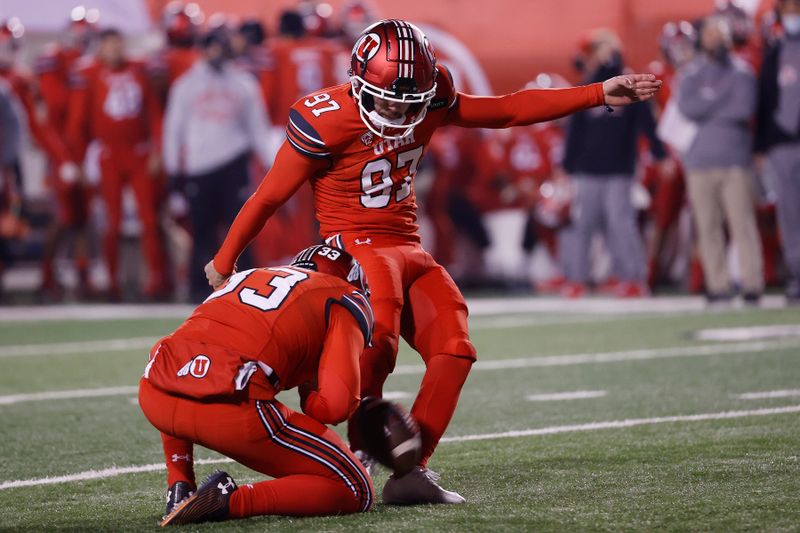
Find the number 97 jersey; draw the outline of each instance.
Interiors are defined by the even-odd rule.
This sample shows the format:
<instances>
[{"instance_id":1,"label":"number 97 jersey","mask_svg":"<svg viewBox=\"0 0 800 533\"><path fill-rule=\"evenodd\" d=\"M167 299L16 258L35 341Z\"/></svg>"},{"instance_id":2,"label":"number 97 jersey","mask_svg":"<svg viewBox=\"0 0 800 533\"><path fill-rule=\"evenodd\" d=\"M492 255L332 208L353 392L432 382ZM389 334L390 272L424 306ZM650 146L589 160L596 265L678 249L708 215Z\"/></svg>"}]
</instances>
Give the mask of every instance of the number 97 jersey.
<instances>
[{"instance_id":1,"label":"number 97 jersey","mask_svg":"<svg viewBox=\"0 0 800 533\"><path fill-rule=\"evenodd\" d=\"M298 101L290 108L287 139L293 148L306 157L320 160L323 168L312 180L316 213L322 236L326 238L340 232L357 232L406 236L417 241L416 204L413 181L420 162L435 130L444 123L448 112L456 103L456 94L449 73L442 67L437 67L437 92L430 103L424 120L407 136L397 139L384 139L370 131L362 120L358 106L352 94L350 83L322 90Z\"/></svg>"}]
</instances>

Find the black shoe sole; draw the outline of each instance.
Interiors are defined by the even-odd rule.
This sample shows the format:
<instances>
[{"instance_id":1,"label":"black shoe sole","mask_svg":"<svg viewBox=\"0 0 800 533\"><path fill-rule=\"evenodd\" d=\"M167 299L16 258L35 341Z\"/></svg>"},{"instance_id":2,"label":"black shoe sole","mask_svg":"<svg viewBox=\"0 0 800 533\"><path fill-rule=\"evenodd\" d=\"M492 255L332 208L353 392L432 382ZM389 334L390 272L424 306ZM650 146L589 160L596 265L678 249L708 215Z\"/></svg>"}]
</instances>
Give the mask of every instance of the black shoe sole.
<instances>
[{"instance_id":1,"label":"black shoe sole","mask_svg":"<svg viewBox=\"0 0 800 533\"><path fill-rule=\"evenodd\" d=\"M212 484L210 478L189 498L181 504L160 522L160 526L163 527L170 525L182 525L223 519L220 515L223 511L227 514L227 498L219 494L216 487L217 479Z\"/></svg>"}]
</instances>

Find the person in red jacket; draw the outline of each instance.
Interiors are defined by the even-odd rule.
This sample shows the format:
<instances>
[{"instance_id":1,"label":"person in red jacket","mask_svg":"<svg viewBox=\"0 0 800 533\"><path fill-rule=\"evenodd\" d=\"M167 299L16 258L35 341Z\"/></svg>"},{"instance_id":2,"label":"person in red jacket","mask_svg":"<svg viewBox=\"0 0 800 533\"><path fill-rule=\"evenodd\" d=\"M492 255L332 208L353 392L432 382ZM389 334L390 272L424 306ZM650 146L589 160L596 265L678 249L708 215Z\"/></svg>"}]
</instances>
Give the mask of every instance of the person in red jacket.
<instances>
[{"instance_id":1,"label":"person in red jacket","mask_svg":"<svg viewBox=\"0 0 800 533\"><path fill-rule=\"evenodd\" d=\"M445 125L478 128L504 128L551 120L592 106L629 104L651 98L662 84L651 75L633 73L585 86L565 89L532 89L497 97L479 97L458 92L447 69L437 64L431 44L419 28L403 20L387 19L368 27L352 49L351 82L323 89L298 100L288 112L287 138L266 178L242 208L217 255L205 266L210 285L218 286L234 272L237 258L277 209L306 182L311 182L321 234L330 245L349 251L363 265L372 286L376 323L374 343L362 356L362 395L380 396L385 381L394 368L401 334L425 361L426 371L411 413L421 427L422 451L418 467L402 477L391 477L382 491L385 504L464 503L464 498L439 486L427 464L455 411L457 401L477 352L468 335L466 302L448 273L421 247L416 220L417 203L413 183L418 166L435 131ZM358 450L359 442L351 435L351 445Z\"/></svg>"},{"instance_id":2,"label":"person in red jacket","mask_svg":"<svg viewBox=\"0 0 800 533\"><path fill-rule=\"evenodd\" d=\"M159 341L153 348L140 385L139 402L148 420L161 431L168 473L168 505L162 526L269 514L307 516L368 511L372 503L372 484L368 473L339 436L325 425L341 423L353 414L360 400L359 356L372 337L373 320L366 283L359 263L345 252L318 244L300 252L289 266L250 269L232 276L227 284L209 296L175 332ZM193 465L193 443L213 449L250 468L276 479L238 486L225 472L216 472L196 492ZM276 398L277 394L298 387L303 414L289 409Z\"/></svg>"},{"instance_id":3,"label":"person in red jacket","mask_svg":"<svg viewBox=\"0 0 800 533\"><path fill-rule=\"evenodd\" d=\"M201 22L204 16L198 5L194 3L187 4L181 1L172 1L164 8L161 19L161 28L163 32L165 41L164 46L155 52L148 62L147 67L155 93L162 108L166 106L169 91L176 79L189 70L199 58L200 54L196 46Z\"/></svg>"},{"instance_id":4,"label":"person in red jacket","mask_svg":"<svg viewBox=\"0 0 800 533\"><path fill-rule=\"evenodd\" d=\"M143 66L126 58L121 34L116 29L107 29L100 34L97 59L83 65L74 75L67 130L74 154L81 160L90 141L97 141L100 146L100 193L106 209L107 221L103 237L104 253L110 279L109 295L113 300L121 297L118 277L122 211L122 190L126 182L130 184L136 197L138 214L142 224L142 246L149 273L149 280L144 292L147 297L154 298L161 297L166 284L163 266L163 251L158 222L159 183L161 132L161 110L148 82Z\"/></svg>"},{"instance_id":5,"label":"person in red jacket","mask_svg":"<svg viewBox=\"0 0 800 533\"><path fill-rule=\"evenodd\" d=\"M54 273L54 259L59 249L71 233L75 239L72 253L75 259L79 282L79 293L88 296L94 293L89 281L90 203L92 192L73 155L57 155L45 146L50 158L47 181L56 203L55 214L47 231L42 260L42 295L47 298L60 298L62 291ZM35 74L40 98L44 105L45 114L42 128L44 132L50 132L63 143L67 138L67 118L70 94L70 78L79 60L94 43L96 35L96 24L87 19L86 11L76 9L58 43L48 45L35 62Z\"/></svg>"}]
</instances>

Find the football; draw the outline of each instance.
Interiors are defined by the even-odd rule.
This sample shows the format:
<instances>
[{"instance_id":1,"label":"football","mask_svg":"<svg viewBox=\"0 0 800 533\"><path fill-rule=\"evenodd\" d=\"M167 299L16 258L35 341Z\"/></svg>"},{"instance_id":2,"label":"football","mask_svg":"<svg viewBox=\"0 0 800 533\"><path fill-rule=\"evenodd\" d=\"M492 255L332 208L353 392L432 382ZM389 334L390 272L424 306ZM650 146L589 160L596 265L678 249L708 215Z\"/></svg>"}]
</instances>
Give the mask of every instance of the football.
<instances>
[{"instance_id":1,"label":"football","mask_svg":"<svg viewBox=\"0 0 800 533\"><path fill-rule=\"evenodd\" d=\"M366 452L381 464L392 470L396 477L401 477L411 471L417 464L421 451L421 440L419 428L415 420L398 404L374 397L367 397L362 400L354 416L357 429Z\"/></svg>"}]
</instances>

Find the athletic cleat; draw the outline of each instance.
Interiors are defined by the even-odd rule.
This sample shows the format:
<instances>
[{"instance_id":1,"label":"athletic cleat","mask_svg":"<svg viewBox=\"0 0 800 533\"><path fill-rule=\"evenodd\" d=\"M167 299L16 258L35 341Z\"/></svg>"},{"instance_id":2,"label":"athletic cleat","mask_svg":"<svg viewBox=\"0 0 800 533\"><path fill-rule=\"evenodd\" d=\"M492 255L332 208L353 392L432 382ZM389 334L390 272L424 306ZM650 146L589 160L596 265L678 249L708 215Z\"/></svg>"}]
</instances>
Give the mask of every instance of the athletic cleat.
<instances>
[{"instance_id":1,"label":"athletic cleat","mask_svg":"<svg viewBox=\"0 0 800 533\"><path fill-rule=\"evenodd\" d=\"M440 476L434 471L417 466L409 473L399 478L392 475L387 481L384 487L382 496L384 504L395 505L436 504L456 504L465 503L465 499L457 493L443 489L438 483Z\"/></svg>"},{"instance_id":2,"label":"athletic cleat","mask_svg":"<svg viewBox=\"0 0 800 533\"><path fill-rule=\"evenodd\" d=\"M189 524L210 521L217 521L227 519L229 512L229 500L231 495L238 487L232 478L225 471L216 471L207 478L204 482L191 496L180 503L161 521L160 526Z\"/></svg>"},{"instance_id":3,"label":"athletic cleat","mask_svg":"<svg viewBox=\"0 0 800 533\"><path fill-rule=\"evenodd\" d=\"M170 513L193 494L196 488L190 483L183 481L178 481L171 486L168 490L167 495L166 512L162 520L166 518Z\"/></svg>"},{"instance_id":4,"label":"athletic cleat","mask_svg":"<svg viewBox=\"0 0 800 533\"><path fill-rule=\"evenodd\" d=\"M361 450L356 450L354 453L355 456L359 461L367 472L371 478L373 477L377 466L377 463L375 459L367 453Z\"/></svg>"}]
</instances>

